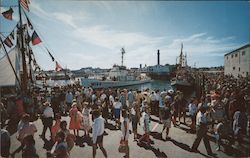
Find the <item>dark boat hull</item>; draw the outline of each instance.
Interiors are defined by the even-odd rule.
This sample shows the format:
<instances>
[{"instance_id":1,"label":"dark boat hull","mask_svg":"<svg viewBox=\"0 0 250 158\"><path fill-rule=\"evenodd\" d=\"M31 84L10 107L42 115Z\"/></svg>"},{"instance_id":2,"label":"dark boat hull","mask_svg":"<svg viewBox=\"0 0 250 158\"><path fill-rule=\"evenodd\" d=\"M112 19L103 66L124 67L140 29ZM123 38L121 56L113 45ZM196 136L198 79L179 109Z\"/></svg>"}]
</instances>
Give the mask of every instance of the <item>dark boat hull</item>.
<instances>
[{"instance_id":1,"label":"dark boat hull","mask_svg":"<svg viewBox=\"0 0 250 158\"><path fill-rule=\"evenodd\" d=\"M149 73L148 75L151 79L156 80L170 80L171 76L168 74L163 74Z\"/></svg>"}]
</instances>

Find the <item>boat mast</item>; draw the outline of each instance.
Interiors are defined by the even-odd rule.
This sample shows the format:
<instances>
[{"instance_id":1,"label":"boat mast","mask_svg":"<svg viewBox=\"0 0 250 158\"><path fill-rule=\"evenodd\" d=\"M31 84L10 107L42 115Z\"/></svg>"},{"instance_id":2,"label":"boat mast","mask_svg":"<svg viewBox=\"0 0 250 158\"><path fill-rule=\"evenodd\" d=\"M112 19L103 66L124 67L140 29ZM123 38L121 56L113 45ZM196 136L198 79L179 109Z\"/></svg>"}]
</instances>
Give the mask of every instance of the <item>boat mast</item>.
<instances>
[{"instance_id":1,"label":"boat mast","mask_svg":"<svg viewBox=\"0 0 250 158\"><path fill-rule=\"evenodd\" d=\"M23 29L22 19L21 10L21 5L19 0L18 1L19 17L19 24L20 24L18 28L19 35L19 39L17 39L22 41L18 42L19 43L18 47L20 48L22 59L22 64L23 72L21 76L21 88L23 92L27 92L28 75L27 70L26 60L24 44Z\"/></svg>"}]
</instances>

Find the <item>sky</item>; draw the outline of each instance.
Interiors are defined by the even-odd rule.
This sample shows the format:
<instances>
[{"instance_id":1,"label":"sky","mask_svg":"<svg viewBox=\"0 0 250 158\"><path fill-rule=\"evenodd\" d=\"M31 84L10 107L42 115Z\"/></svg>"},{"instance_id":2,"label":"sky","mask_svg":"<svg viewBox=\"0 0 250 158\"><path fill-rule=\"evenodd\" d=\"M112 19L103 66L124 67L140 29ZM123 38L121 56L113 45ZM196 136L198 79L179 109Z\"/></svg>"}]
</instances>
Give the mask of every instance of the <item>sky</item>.
<instances>
[{"instance_id":1,"label":"sky","mask_svg":"<svg viewBox=\"0 0 250 158\"><path fill-rule=\"evenodd\" d=\"M110 68L115 64L121 64L121 47L125 48L124 63L128 68L135 67L139 67L140 64L149 66L157 64L157 50L160 49L160 62L162 65L167 64L176 64L176 57L180 54L181 44L183 42L183 52L187 54L187 65L194 67L200 67L223 66L225 54L250 42L250 3L246 1L231 1L227 2L207 1L114 1L91 1L69 0L30 0L30 12L26 12L35 29L42 41L39 45L32 46L34 52L38 63L43 70L55 69L55 64L51 59L45 49L47 47L62 67L74 70L91 66L91 67ZM14 13L14 21L7 20L0 16L0 32L6 36L11 32L19 19L18 14L17 7L13 7ZM7 10L12 5L17 5L17 0L0 0L1 4L1 12ZM0 56L3 52L1 49Z\"/></svg>"}]
</instances>

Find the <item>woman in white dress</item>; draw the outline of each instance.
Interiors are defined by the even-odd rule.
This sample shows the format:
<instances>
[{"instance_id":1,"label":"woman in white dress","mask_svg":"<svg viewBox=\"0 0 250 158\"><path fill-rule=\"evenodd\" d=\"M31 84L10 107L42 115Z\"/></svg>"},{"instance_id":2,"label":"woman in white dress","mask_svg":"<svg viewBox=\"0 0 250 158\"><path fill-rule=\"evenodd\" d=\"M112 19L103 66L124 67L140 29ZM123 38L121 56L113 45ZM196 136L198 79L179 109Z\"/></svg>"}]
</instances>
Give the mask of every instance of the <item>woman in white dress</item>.
<instances>
[{"instance_id":1,"label":"woman in white dress","mask_svg":"<svg viewBox=\"0 0 250 158\"><path fill-rule=\"evenodd\" d=\"M90 106L85 104L85 106L82 112L83 117L82 124L81 126L83 126L80 128L84 130L84 136L87 136L85 135L89 136L89 130L91 129L90 120Z\"/></svg>"}]
</instances>

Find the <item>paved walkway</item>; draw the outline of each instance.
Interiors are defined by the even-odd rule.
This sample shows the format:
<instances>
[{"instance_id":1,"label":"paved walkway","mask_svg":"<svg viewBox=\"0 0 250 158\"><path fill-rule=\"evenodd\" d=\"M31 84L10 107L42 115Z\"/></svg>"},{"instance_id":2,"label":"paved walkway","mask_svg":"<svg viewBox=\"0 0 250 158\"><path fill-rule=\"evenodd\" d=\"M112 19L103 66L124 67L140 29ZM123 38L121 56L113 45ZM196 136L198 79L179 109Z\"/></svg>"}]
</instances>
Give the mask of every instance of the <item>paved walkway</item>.
<instances>
[{"instance_id":1,"label":"paved walkway","mask_svg":"<svg viewBox=\"0 0 250 158\"><path fill-rule=\"evenodd\" d=\"M153 121L151 121L151 127L153 130L151 134L152 143L151 146L147 146L144 144L139 144L133 140L133 134L130 134L129 142L130 152L130 158L156 158L154 157L162 158L190 158L209 157L205 149L203 142L201 142L198 149L201 153L196 153L190 152L190 148L195 138L195 134L187 133L188 127L182 124L178 127L171 127L169 137L170 135L171 139L166 141L162 139L160 133L162 129L162 125L157 122L158 118L153 116ZM110 158L122 158L123 154L119 153L118 149L121 133L120 131L115 129L113 125L112 126L113 121L110 121L111 124L108 124L105 130L108 134L104 138L104 145ZM249 139L245 139L244 145L238 149L235 147L228 148L226 152L224 148L218 152L215 150L216 146L212 138L210 142L212 149L213 153L216 153L218 158L235 157L249 157ZM92 157L91 139L81 137L77 139L75 147L72 150L70 154L71 158L88 158ZM34 122L38 129L38 131L35 136L37 152L40 158L46 158L46 149L43 149L48 147L48 141L46 144L40 137L39 139L39 134L41 134L42 128L42 124L40 118ZM21 144L16 140L16 133L11 136L11 153ZM96 158L103 158L102 152L98 149ZM69 117L62 117L62 120L65 120L69 122ZM141 128L139 125L139 134L143 133ZM46 139L49 139L49 131L47 131ZM83 136L83 131L80 131L80 136ZM20 153L15 156L17 157L21 157ZM162 137L165 138L165 133ZM188 124L190 121L188 118Z\"/></svg>"}]
</instances>

